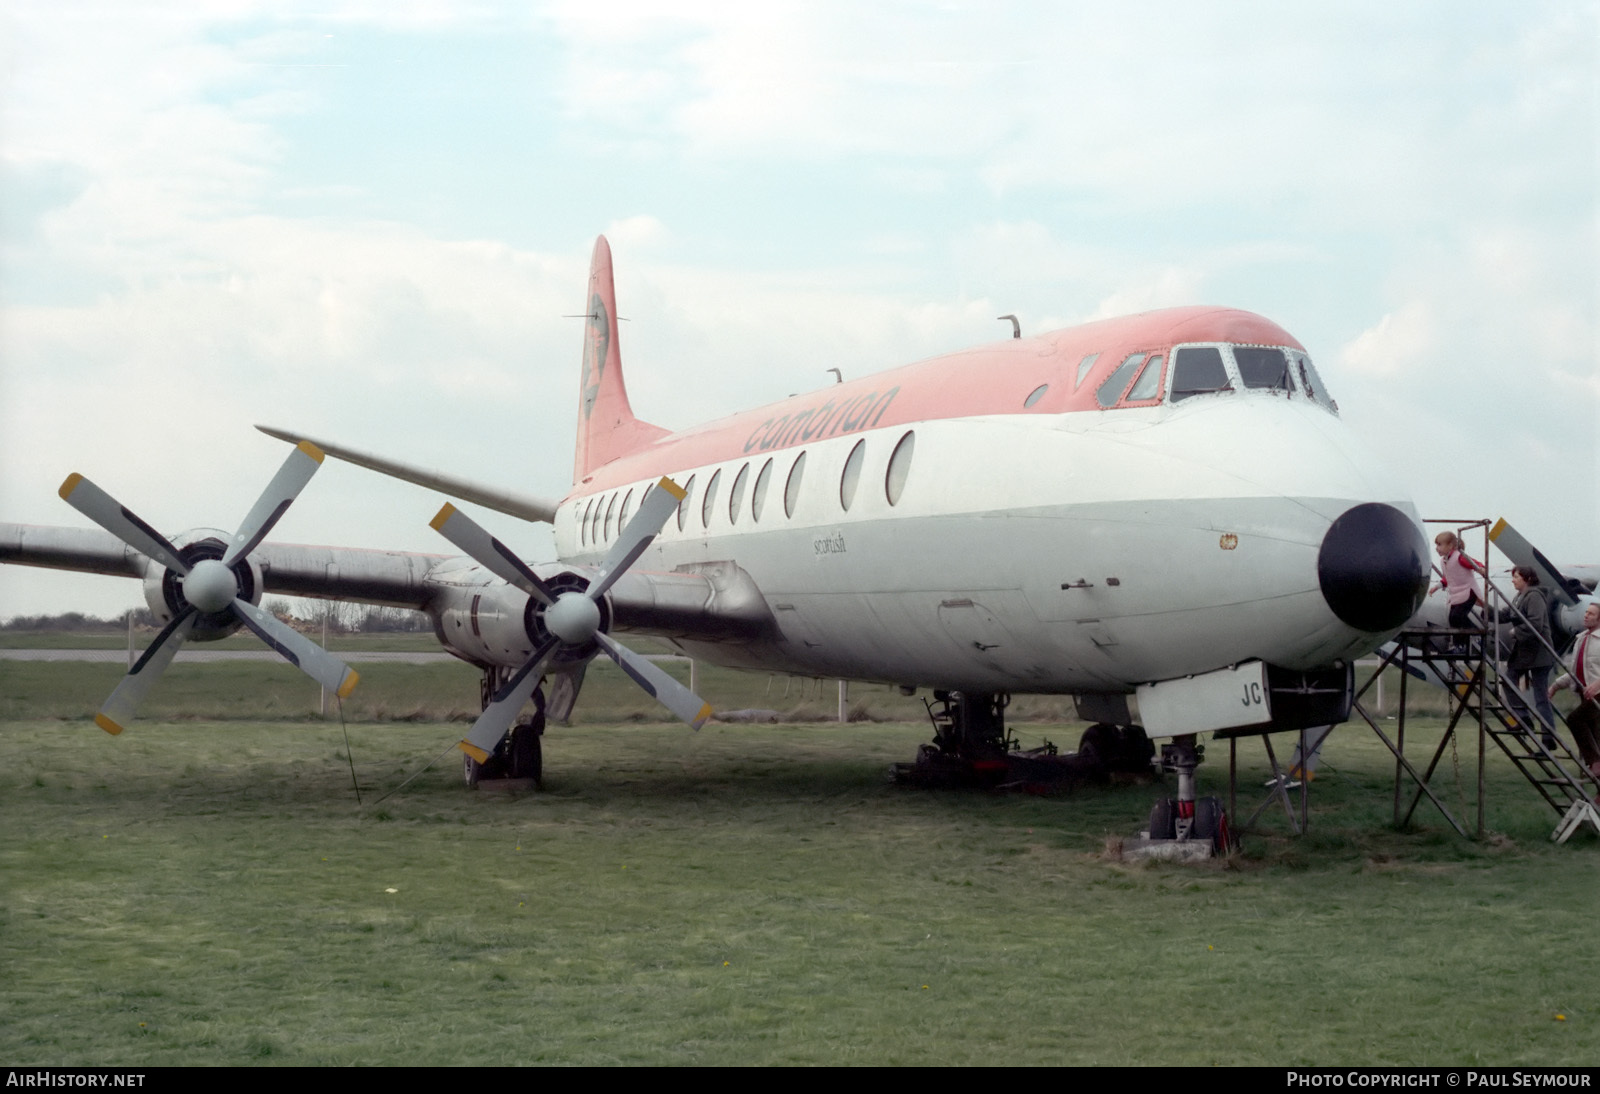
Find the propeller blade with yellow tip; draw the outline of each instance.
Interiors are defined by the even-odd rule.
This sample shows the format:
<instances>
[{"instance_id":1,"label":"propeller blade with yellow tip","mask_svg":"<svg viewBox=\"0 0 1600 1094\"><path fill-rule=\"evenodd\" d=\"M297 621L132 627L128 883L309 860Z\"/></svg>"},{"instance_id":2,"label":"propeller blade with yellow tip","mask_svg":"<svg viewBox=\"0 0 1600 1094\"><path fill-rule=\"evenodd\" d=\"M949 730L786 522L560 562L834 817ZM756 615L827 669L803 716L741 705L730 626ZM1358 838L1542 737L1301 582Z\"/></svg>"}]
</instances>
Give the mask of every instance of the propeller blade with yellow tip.
<instances>
[{"instance_id":1,"label":"propeller blade with yellow tip","mask_svg":"<svg viewBox=\"0 0 1600 1094\"><path fill-rule=\"evenodd\" d=\"M567 588L558 593L536 575L503 544L452 505L446 504L430 524L480 565L537 600L541 632L548 636L514 676L491 700L459 748L480 763L486 763L536 689L551 661L563 648L567 659L580 667L599 649L615 661L636 684L696 730L712 715L710 706L656 665L609 638L603 631L605 617L600 602L608 588L641 556L686 495L670 478L662 478L648 494L607 554L599 577L583 589Z\"/></svg>"},{"instance_id":2,"label":"propeller blade with yellow tip","mask_svg":"<svg viewBox=\"0 0 1600 1094\"><path fill-rule=\"evenodd\" d=\"M250 510L221 558L191 555L192 565L174 544L83 476L74 473L63 483L59 495L73 507L133 548L179 577L183 601L175 615L111 695L95 720L107 732L118 733L133 719L137 706L168 666L201 617L234 617L290 662L342 697L348 695L359 678L348 666L240 596L240 563L261 543L309 481L323 460L322 451L305 441L293 450Z\"/></svg>"},{"instance_id":3,"label":"propeller blade with yellow tip","mask_svg":"<svg viewBox=\"0 0 1600 1094\"><path fill-rule=\"evenodd\" d=\"M1501 517L1488 532L1490 541L1514 564L1533 569L1540 575L1541 583L1561 604L1570 606L1579 603L1572 594L1569 582L1542 553L1532 543L1505 520Z\"/></svg>"},{"instance_id":4,"label":"propeller blade with yellow tip","mask_svg":"<svg viewBox=\"0 0 1600 1094\"><path fill-rule=\"evenodd\" d=\"M120 734L134 719L137 708L156 681L161 677L192 630L197 620L197 614L192 607L174 617L157 636L118 685L95 718L96 724L112 735Z\"/></svg>"},{"instance_id":5,"label":"propeller blade with yellow tip","mask_svg":"<svg viewBox=\"0 0 1600 1094\"><path fill-rule=\"evenodd\" d=\"M177 548L157 531L81 474L74 473L67 478L58 493L68 504L134 549L181 575L187 574L190 567L180 558Z\"/></svg>"},{"instance_id":6,"label":"propeller blade with yellow tip","mask_svg":"<svg viewBox=\"0 0 1600 1094\"><path fill-rule=\"evenodd\" d=\"M692 728L697 730L712 716L712 707L653 662L635 653L604 634L596 634L596 639L605 653L615 661L634 682Z\"/></svg>"},{"instance_id":7,"label":"propeller blade with yellow tip","mask_svg":"<svg viewBox=\"0 0 1600 1094\"><path fill-rule=\"evenodd\" d=\"M304 440L293 450L241 524L222 560L224 565L229 566L255 549L278 522L323 462L324 454L314 445Z\"/></svg>"},{"instance_id":8,"label":"propeller blade with yellow tip","mask_svg":"<svg viewBox=\"0 0 1600 1094\"><path fill-rule=\"evenodd\" d=\"M545 606L554 603L554 595L545 583L505 545L452 504L446 503L432 521L431 526L471 558L502 579L528 593Z\"/></svg>"},{"instance_id":9,"label":"propeller blade with yellow tip","mask_svg":"<svg viewBox=\"0 0 1600 1094\"><path fill-rule=\"evenodd\" d=\"M603 561L601 577L588 588L587 595L593 600L598 600L647 548L681 503L686 493L671 478L663 477L645 497L639 509L623 530Z\"/></svg>"},{"instance_id":10,"label":"propeller blade with yellow tip","mask_svg":"<svg viewBox=\"0 0 1600 1094\"><path fill-rule=\"evenodd\" d=\"M341 698L348 697L360 678L342 661L260 608L236 597L231 606L237 618L285 659Z\"/></svg>"}]
</instances>

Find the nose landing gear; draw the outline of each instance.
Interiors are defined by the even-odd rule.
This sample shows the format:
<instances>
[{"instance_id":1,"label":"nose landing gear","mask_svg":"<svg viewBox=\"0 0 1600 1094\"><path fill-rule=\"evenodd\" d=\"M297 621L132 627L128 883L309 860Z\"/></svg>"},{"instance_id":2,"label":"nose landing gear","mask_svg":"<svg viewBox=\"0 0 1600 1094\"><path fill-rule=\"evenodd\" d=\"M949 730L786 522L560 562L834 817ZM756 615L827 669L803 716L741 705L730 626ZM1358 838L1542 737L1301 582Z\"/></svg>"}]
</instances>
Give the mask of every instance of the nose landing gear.
<instances>
[{"instance_id":1,"label":"nose landing gear","mask_svg":"<svg viewBox=\"0 0 1600 1094\"><path fill-rule=\"evenodd\" d=\"M1221 800L1216 797L1195 798L1195 771L1204 754L1193 734L1175 737L1161 748L1162 767L1176 771L1178 778L1178 797L1158 800L1151 810L1148 829L1142 840L1124 848L1124 856L1193 859L1228 853L1238 847Z\"/></svg>"}]
</instances>

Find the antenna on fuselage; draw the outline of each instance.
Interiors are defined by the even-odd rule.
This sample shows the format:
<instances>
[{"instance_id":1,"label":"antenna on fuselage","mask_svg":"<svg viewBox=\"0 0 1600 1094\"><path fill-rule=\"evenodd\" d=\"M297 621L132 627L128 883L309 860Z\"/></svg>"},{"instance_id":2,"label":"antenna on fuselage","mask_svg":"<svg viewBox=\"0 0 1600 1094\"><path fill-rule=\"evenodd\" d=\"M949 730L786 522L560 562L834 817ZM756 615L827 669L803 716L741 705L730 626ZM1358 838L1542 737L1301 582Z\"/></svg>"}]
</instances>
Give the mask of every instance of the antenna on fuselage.
<instances>
[{"instance_id":1,"label":"antenna on fuselage","mask_svg":"<svg viewBox=\"0 0 1600 1094\"><path fill-rule=\"evenodd\" d=\"M832 373L836 376L836 383L842 384L843 382L842 373L840 369L835 367L831 367L825 370Z\"/></svg>"},{"instance_id":2,"label":"antenna on fuselage","mask_svg":"<svg viewBox=\"0 0 1600 1094\"><path fill-rule=\"evenodd\" d=\"M1020 327L1020 323L1017 316L1013 314L1004 315L996 318L1001 321L1009 320L1013 327L1013 339L1021 339Z\"/></svg>"}]
</instances>

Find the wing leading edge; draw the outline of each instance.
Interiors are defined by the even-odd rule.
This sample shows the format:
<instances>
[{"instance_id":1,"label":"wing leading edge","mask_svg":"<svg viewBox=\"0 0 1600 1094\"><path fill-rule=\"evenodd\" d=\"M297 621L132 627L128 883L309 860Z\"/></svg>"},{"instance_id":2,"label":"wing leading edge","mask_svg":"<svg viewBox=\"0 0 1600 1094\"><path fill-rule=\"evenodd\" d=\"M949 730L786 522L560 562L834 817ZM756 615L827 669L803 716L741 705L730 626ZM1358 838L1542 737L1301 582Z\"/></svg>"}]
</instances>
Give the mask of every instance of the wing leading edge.
<instances>
[{"instance_id":1,"label":"wing leading edge","mask_svg":"<svg viewBox=\"0 0 1600 1094\"><path fill-rule=\"evenodd\" d=\"M533 522L553 523L558 502L469 481L440 471L427 469L330 441L311 438L296 432L257 424L258 431L274 438L297 444L309 441L327 455L385 475L441 492L448 497L481 505L489 509Z\"/></svg>"}]
</instances>

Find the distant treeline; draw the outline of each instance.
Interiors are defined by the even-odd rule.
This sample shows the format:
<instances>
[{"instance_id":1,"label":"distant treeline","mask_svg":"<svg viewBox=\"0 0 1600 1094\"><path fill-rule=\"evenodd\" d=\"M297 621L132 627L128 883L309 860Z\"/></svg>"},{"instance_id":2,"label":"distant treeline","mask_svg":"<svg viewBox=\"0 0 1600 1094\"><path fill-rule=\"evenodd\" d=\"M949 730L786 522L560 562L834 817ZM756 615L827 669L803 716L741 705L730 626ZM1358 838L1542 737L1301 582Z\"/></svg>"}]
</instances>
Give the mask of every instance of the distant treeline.
<instances>
[{"instance_id":1,"label":"distant treeline","mask_svg":"<svg viewBox=\"0 0 1600 1094\"><path fill-rule=\"evenodd\" d=\"M5 622L0 622L0 631L40 631L63 632L101 631L128 627L127 613L110 618L102 618L77 612L67 612L54 615L16 616ZM154 627L156 623L154 616L146 607L132 612L135 626Z\"/></svg>"},{"instance_id":2,"label":"distant treeline","mask_svg":"<svg viewBox=\"0 0 1600 1094\"><path fill-rule=\"evenodd\" d=\"M271 598L263 604L269 611L307 629L320 628L326 612L331 632L356 633L432 632L432 619L425 613L409 609L327 601L301 600L292 603L282 598Z\"/></svg>"},{"instance_id":3,"label":"distant treeline","mask_svg":"<svg viewBox=\"0 0 1600 1094\"><path fill-rule=\"evenodd\" d=\"M302 600L275 597L266 599L262 607L302 631L320 631L326 613L330 631L337 633L364 633L431 632L433 623L425 613L399 608ZM109 618L102 618L78 612L68 612L52 615L17 616L0 623L0 631L53 632L85 632L126 629L130 613L135 628L155 629L161 625L146 606Z\"/></svg>"}]
</instances>

